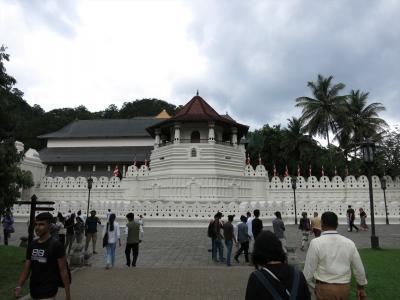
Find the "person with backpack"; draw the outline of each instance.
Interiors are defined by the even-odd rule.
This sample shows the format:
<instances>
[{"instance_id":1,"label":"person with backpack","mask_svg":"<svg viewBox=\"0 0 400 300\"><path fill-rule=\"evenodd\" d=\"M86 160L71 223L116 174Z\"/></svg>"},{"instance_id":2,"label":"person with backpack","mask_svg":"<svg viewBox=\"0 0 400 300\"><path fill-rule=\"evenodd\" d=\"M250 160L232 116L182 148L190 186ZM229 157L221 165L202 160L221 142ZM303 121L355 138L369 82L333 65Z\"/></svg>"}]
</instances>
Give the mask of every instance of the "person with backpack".
<instances>
[{"instance_id":1,"label":"person with backpack","mask_svg":"<svg viewBox=\"0 0 400 300\"><path fill-rule=\"evenodd\" d=\"M247 284L245 300L292 300L296 299L303 300L310 300L311 298L306 279L302 272L291 266L286 263L286 256L284 252L280 241L272 231L262 231L255 240L252 256L252 261L256 269L250 276Z\"/></svg>"},{"instance_id":2,"label":"person with backpack","mask_svg":"<svg viewBox=\"0 0 400 300\"><path fill-rule=\"evenodd\" d=\"M10 208L7 208L3 217L2 221L4 238L4 245L8 245L8 240L13 232L14 232L14 226L13 228L14 220Z\"/></svg>"},{"instance_id":3,"label":"person with backpack","mask_svg":"<svg viewBox=\"0 0 400 300\"><path fill-rule=\"evenodd\" d=\"M301 251L304 251L305 247L308 242L309 237L311 228L311 224L309 219L307 216L307 212L303 212L302 214L302 218L300 219L300 223L298 228L302 231L302 236Z\"/></svg>"},{"instance_id":4,"label":"person with backpack","mask_svg":"<svg viewBox=\"0 0 400 300\"><path fill-rule=\"evenodd\" d=\"M55 299L59 287L63 286L65 290L65 299L70 300L70 275L67 263L65 250L62 244L57 240L52 238L50 234L50 224L53 218L50 213L46 212L37 215L35 221L35 230L36 234L39 238L33 241L28 247L25 262L17 284L14 290L14 296L17 298L21 297L22 288L30 273L30 294L33 299Z\"/></svg>"}]
</instances>

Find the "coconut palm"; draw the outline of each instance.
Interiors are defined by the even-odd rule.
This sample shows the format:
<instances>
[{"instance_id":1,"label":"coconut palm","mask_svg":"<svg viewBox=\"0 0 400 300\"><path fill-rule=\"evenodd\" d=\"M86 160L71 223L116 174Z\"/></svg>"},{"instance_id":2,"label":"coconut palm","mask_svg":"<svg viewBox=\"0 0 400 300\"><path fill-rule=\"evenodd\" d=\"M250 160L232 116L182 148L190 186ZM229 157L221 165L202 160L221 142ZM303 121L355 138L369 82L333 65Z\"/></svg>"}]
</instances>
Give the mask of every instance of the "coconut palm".
<instances>
[{"instance_id":1,"label":"coconut palm","mask_svg":"<svg viewBox=\"0 0 400 300\"><path fill-rule=\"evenodd\" d=\"M281 148L283 151L284 156L287 161L291 158L296 165L300 160L303 159L307 152L317 146L316 140L313 140L311 136L306 134L306 131L304 125L304 119L292 117L291 119L288 119L288 124L287 129L282 130L284 134L284 138L281 144Z\"/></svg>"},{"instance_id":2,"label":"coconut palm","mask_svg":"<svg viewBox=\"0 0 400 300\"><path fill-rule=\"evenodd\" d=\"M327 139L328 145L328 150L330 147L330 138L329 134L331 130L335 134L338 128L336 120L338 115L345 109L344 107L346 96L339 95L339 92L346 86L342 83L332 85L333 75L326 78L319 74L316 82L308 82L307 86L310 88L314 98L304 96L296 99L296 106L302 108L302 118L306 123L305 129L311 134L321 136Z\"/></svg>"},{"instance_id":3,"label":"coconut palm","mask_svg":"<svg viewBox=\"0 0 400 300\"><path fill-rule=\"evenodd\" d=\"M356 149L362 142L366 138L370 138L378 142L381 140L383 132L388 126L386 122L383 119L379 118L379 112L385 111L385 107L381 103L375 102L367 105L367 100L369 93L365 93L358 90L351 90L351 91L346 100L345 106L346 108L342 114L338 116L337 120L339 127L339 129L335 138L339 141L340 147L346 151L350 151L350 149Z\"/></svg>"}]
</instances>

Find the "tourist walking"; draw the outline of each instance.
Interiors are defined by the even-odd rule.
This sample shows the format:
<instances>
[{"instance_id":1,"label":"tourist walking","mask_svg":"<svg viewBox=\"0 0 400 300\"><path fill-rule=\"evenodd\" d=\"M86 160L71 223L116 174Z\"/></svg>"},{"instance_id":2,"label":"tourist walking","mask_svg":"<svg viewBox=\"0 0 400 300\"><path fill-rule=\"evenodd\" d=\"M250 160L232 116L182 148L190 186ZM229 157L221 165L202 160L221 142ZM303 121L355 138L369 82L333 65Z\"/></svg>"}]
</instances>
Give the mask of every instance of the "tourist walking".
<instances>
[{"instance_id":1,"label":"tourist walking","mask_svg":"<svg viewBox=\"0 0 400 300\"><path fill-rule=\"evenodd\" d=\"M254 215L254 219L252 221L252 226L251 224L252 230L252 234L254 238L254 240L257 238L258 234L262 232L263 228L263 223L261 219L259 219L260 213L261 212L257 209L253 211Z\"/></svg>"},{"instance_id":2,"label":"tourist walking","mask_svg":"<svg viewBox=\"0 0 400 300\"><path fill-rule=\"evenodd\" d=\"M106 269L110 269L109 268L114 266L115 264L115 254L117 239L120 247L121 247L120 233L120 229L119 224L115 221L116 217L117 216L113 213L109 216L109 220L106 225L103 229L103 233L102 236L106 243L102 245L106 247L106 253L105 257L106 263Z\"/></svg>"},{"instance_id":3,"label":"tourist walking","mask_svg":"<svg viewBox=\"0 0 400 300\"><path fill-rule=\"evenodd\" d=\"M256 270L250 275L247 286L245 300L254 300L265 299L269 300L284 299L294 299L309 300L311 297L306 280L302 272L291 266L285 263L286 257L279 239L271 231L264 231L260 233L255 241L252 256L252 261L255 266Z\"/></svg>"},{"instance_id":4,"label":"tourist walking","mask_svg":"<svg viewBox=\"0 0 400 300\"><path fill-rule=\"evenodd\" d=\"M111 209L108 209L106 214L107 222L109 221L109 218L111 214L112 214Z\"/></svg>"},{"instance_id":5,"label":"tourist walking","mask_svg":"<svg viewBox=\"0 0 400 300\"><path fill-rule=\"evenodd\" d=\"M139 237L140 233L140 227L139 223L134 220L134 214L129 212L126 216L128 222L126 225L126 232L127 238L125 250L126 260L126 264L129 268L131 266L136 268L136 264L139 252L139 245L140 241ZM130 254L132 251L132 260L131 262Z\"/></svg>"},{"instance_id":6,"label":"tourist walking","mask_svg":"<svg viewBox=\"0 0 400 300\"><path fill-rule=\"evenodd\" d=\"M348 221L349 225L348 231L351 232L352 232L353 226L356 230L356 232L360 231L356 225L354 225L355 217L355 212L351 205L348 205L347 216Z\"/></svg>"},{"instance_id":7,"label":"tourist walking","mask_svg":"<svg viewBox=\"0 0 400 300\"><path fill-rule=\"evenodd\" d=\"M140 241L142 241L144 237L144 219L143 215L139 215L139 220L138 222L140 226L140 230L139 237Z\"/></svg>"},{"instance_id":8,"label":"tourist walking","mask_svg":"<svg viewBox=\"0 0 400 300\"><path fill-rule=\"evenodd\" d=\"M369 228L367 224L366 225L366 221L367 215L363 209L364 208L359 208L360 220L360 225L363 230L368 230Z\"/></svg>"},{"instance_id":9,"label":"tourist walking","mask_svg":"<svg viewBox=\"0 0 400 300\"><path fill-rule=\"evenodd\" d=\"M304 272L305 277L310 286L315 287L315 293L317 300L334 299L341 299L345 300L349 299L349 295L351 278L351 270L353 269L355 279L357 283L357 299L361 300L366 298L364 287L367 283L365 272L359 253L353 241L341 235L336 231L338 226L338 218L336 214L332 212L324 212L321 217L322 233L320 237L311 241L305 261Z\"/></svg>"},{"instance_id":10,"label":"tourist walking","mask_svg":"<svg viewBox=\"0 0 400 300\"><path fill-rule=\"evenodd\" d=\"M90 213L90 217L86 218L85 225L86 233L85 252L87 252L88 251L89 243L92 242L92 252L93 254L97 254L96 250L97 232L97 225L100 224L101 226L101 222L99 219L96 215L96 211L94 210L93 209Z\"/></svg>"},{"instance_id":11,"label":"tourist walking","mask_svg":"<svg viewBox=\"0 0 400 300\"><path fill-rule=\"evenodd\" d=\"M314 234L315 237L319 237L321 234L322 229L321 228L321 220L319 216L318 217L318 212L314 212L314 216L311 221L311 229Z\"/></svg>"},{"instance_id":12,"label":"tourist walking","mask_svg":"<svg viewBox=\"0 0 400 300\"><path fill-rule=\"evenodd\" d=\"M285 230L284 222L283 221L281 216L281 212L277 211L275 214L276 218L272 221L273 229L274 233L279 240L280 240L282 247L283 250L286 255L287 252L286 243L286 239L284 234Z\"/></svg>"},{"instance_id":13,"label":"tourist walking","mask_svg":"<svg viewBox=\"0 0 400 300\"><path fill-rule=\"evenodd\" d=\"M65 224L66 234L66 238L65 249L69 249L67 253L70 254L70 253L74 239L74 232L75 218L75 214L73 213L66 219Z\"/></svg>"},{"instance_id":14,"label":"tourist walking","mask_svg":"<svg viewBox=\"0 0 400 300\"><path fill-rule=\"evenodd\" d=\"M11 233L14 233L14 229L13 225L14 223L14 219L11 212L10 208L7 208L1 222L2 222L4 239L4 245L8 245L8 241L11 236Z\"/></svg>"},{"instance_id":15,"label":"tourist walking","mask_svg":"<svg viewBox=\"0 0 400 300\"><path fill-rule=\"evenodd\" d=\"M83 219L81 215L81 211L80 210L77 212L76 221L74 225L74 235L75 239L78 244L81 244L83 240L84 231L85 229L85 225Z\"/></svg>"},{"instance_id":16,"label":"tourist walking","mask_svg":"<svg viewBox=\"0 0 400 300\"><path fill-rule=\"evenodd\" d=\"M237 263L239 263L239 259L238 259L242 252L244 252L245 260L246 264L247 263L249 262L249 258L248 254L249 250L249 243L250 237L248 233L248 228L246 223L247 219L243 214L240 218L241 222L238 226L238 243L240 243L240 247L234 258Z\"/></svg>"},{"instance_id":17,"label":"tourist walking","mask_svg":"<svg viewBox=\"0 0 400 300\"><path fill-rule=\"evenodd\" d=\"M302 231L302 237L301 250L304 251L306 245L307 245L309 238L310 231L311 227L309 218L307 217L307 213L305 212L302 213L302 218L300 219L300 223L298 228Z\"/></svg>"},{"instance_id":18,"label":"tourist walking","mask_svg":"<svg viewBox=\"0 0 400 300\"><path fill-rule=\"evenodd\" d=\"M213 224L214 247L213 258L215 262L225 262L225 259L223 255L223 246L222 242L223 238L221 231L223 227L223 222L222 224L221 219L224 215L220 212L218 212L215 216L215 218Z\"/></svg>"},{"instance_id":19,"label":"tourist walking","mask_svg":"<svg viewBox=\"0 0 400 300\"><path fill-rule=\"evenodd\" d=\"M246 224L248 229L249 243L249 249L251 249L251 245L253 242L253 238L252 223L253 219L250 212L247 212L246 215Z\"/></svg>"},{"instance_id":20,"label":"tourist walking","mask_svg":"<svg viewBox=\"0 0 400 300\"><path fill-rule=\"evenodd\" d=\"M58 233L58 238L61 244L65 247L66 236L65 221L65 220L61 212L58 212L57 217L56 226L59 228Z\"/></svg>"},{"instance_id":21,"label":"tourist walking","mask_svg":"<svg viewBox=\"0 0 400 300\"><path fill-rule=\"evenodd\" d=\"M49 212L37 214L35 221L35 233L39 237L28 246L25 262L17 284L14 290L14 295L17 299L22 296L22 288L30 273L30 281L29 286L32 299L55 299L59 286L63 286L65 290L65 299L70 300L70 281L65 252L63 245L58 240L51 238L50 231L50 227L53 217Z\"/></svg>"},{"instance_id":22,"label":"tourist walking","mask_svg":"<svg viewBox=\"0 0 400 300\"><path fill-rule=\"evenodd\" d=\"M225 241L225 245L227 249L227 256L226 258L227 266L231 266L231 255L232 253L233 243L237 243L234 233L234 228L232 223L234 218L234 215L228 215L228 222L224 223L223 230L224 239Z\"/></svg>"}]
</instances>

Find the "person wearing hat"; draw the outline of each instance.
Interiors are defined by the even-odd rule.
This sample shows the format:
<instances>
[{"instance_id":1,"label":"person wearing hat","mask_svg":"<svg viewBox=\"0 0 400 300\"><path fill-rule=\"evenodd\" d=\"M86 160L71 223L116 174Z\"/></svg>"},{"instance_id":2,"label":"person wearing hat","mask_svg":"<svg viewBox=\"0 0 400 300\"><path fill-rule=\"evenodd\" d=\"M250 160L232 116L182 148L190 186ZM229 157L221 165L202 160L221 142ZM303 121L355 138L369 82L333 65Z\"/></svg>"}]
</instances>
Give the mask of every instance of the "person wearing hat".
<instances>
[{"instance_id":1,"label":"person wearing hat","mask_svg":"<svg viewBox=\"0 0 400 300\"><path fill-rule=\"evenodd\" d=\"M86 231L86 235L85 252L87 252L89 245L90 241L92 241L92 244L93 254L97 254L96 250L97 232L97 224L101 224L101 222L97 216L96 217L96 212L97 211L93 210L90 213L90 217L86 218L85 227Z\"/></svg>"},{"instance_id":2,"label":"person wearing hat","mask_svg":"<svg viewBox=\"0 0 400 300\"><path fill-rule=\"evenodd\" d=\"M262 231L256 238L252 254L252 261L257 271L252 272L249 278L247 286L245 300L257 300L261 299L266 300L285 299L291 299L310 300L311 296L308 287L307 282L302 272L291 266L285 263L286 259L286 255L282 248L282 244L275 234L270 231Z\"/></svg>"},{"instance_id":3,"label":"person wearing hat","mask_svg":"<svg viewBox=\"0 0 400 300\"><path fill-rule=\"evenodd\" d=\"M68 270L65 250L62 244L57 240L52 238L50 234L50 226L53 216L47 212L37 214L35 221L35 233L39 238L33 241L28 247L26 255L26 259L21 273L17 285L14 290L14 296L17 298L21 297L22 288L30 273L30 294L33 299L55 299L59 286L63 286L65 290L65 299L70 300L70 279Z\"/></svg>"}]
</instances>

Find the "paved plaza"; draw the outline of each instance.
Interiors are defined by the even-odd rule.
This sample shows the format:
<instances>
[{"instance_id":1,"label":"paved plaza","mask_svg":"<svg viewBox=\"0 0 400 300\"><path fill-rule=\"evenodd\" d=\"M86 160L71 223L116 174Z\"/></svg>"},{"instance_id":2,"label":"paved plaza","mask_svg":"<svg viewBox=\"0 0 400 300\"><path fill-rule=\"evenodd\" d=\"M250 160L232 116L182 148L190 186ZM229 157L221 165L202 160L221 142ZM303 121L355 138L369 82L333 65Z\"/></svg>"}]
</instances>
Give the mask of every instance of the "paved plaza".
<instances>
[{"instance_id":1,"label":"paved plaza","mask_svg":"<svg viewBox=\"0 0 400 300\"><path fill-rule=\"evenodd\" d=\"M125 267L124 244L117 251L117 260L116 267L111 270L104 270L104 251L101 247L101 238L98 242L98 254L93 256L90 260L91 266L83 268L74 273L72 288L73 299L97 299L101 298L126 299L243 299L248 277L253 268L245 264L242 256L240 264L233 263L233 267L229 268L222 264L214 263L211 259L211 255L208 251L211 247L206 228L152 228L144 227L144 241L140 245L139 257L136 268ZM377 233L382 248L400 249L400 225L377 225ZM288 246L297 246L296 255L299 263L304 261L306 252L300 251L301 234L294 225L288 225L287 230ZM370 231L364 231L348 233L345 226L339 226L339 232L355 241L358 248L370 248ZM11 244L17 245L19 237L25 228L25 224L19 223L16 227L16 233L12 235ZM271 230L271 226L266 226L264 230Z\"/></svg>"}]
</instances>

